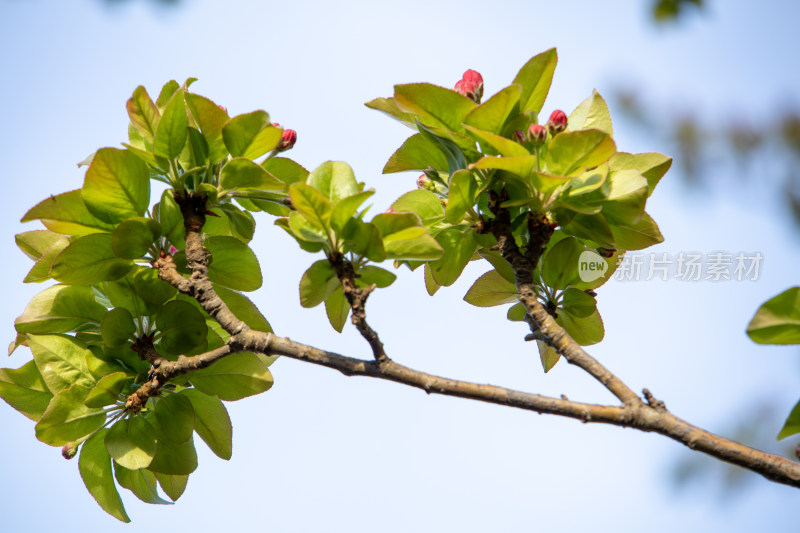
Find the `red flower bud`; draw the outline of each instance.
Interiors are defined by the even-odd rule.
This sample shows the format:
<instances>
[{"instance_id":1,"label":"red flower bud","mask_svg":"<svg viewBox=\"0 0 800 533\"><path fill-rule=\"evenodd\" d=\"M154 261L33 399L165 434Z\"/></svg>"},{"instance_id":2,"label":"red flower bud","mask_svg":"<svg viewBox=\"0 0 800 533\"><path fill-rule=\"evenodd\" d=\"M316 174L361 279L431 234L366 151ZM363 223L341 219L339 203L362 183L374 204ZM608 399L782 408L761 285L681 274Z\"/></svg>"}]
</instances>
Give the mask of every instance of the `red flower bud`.
<instances>
[{"instance_id":1,"label":"red flower bud","mask_svg":"<svg viewBox=\"0 0 800 533\"><path fill-rule=\"evenodd\" d=\"M169 253L171 256L175 254L178 250L175 246L171 245L170 245L169 249Z\"/></svg>"},{"instance_id":2,"label":"red flower bud","mask_svg":"<svg viewBox=\"0 0 800 533\"><path fill-rule=\"evenodd\" d=\"M416 179L416 184L419 189L428 189L431 182L429 178L424 174L422 174Z\"/></svg>"},{"instance_id":3,"label":"red flower bud","mask_svg":"<svg viewBox=\"0 0 800 533\"><path fill-rule=\"evenodd\" d=\"M527 141L525 132L521 130L515 130L513 134L514 138L518 143L522 144L526 142Z\"/></svg>"},{"instance_id":4,"label":"red flower bud","mask_svg":"<svg viewBox=\"0 0 800 533\"><path fill-rule=\"evenodd\" d=\"M297 134L295 130L289 129L285 129L282 134L281 140L279 142L276 148L277 151L282 152L291 149L295 144L297 140Z\"/></svg>"},{"instance_id":5,"label":"red flower bud","mask_svg":"<svg viewBox=\"0 0 800 533\"><path fill-rule=\"evenodd\" d=\"M454 90L459 93L473 100L479 104L483 94L483 79L479 72L470 69L465 72L460 81L456 83Z\"/></svg>"},{"instance_id":6,"label":"red flower bud","mask_svg":"<svg viewBox=\"0 0 800 533\"><path fill-rule=\"evenodd\" d=\"M537 124L532 124L528 130L528 135L530 140L533 144L538 146L542 144L546 141L548 132L544 126Z\"/></svg>"},{"instance_id":7,"label":"red flower bud","mask_svg":"<svg viewBox=\"0 0 800 533\"><path fill-rule=\"evenodd\" d=\"M547 126L551 134L551 135L555 135L565 130L567 126L567 117L565 113L561 110L556 110L552 112L548 121Z\"/></svg>"},{"instance_id":8,"label":"red flower bud","mask_svg":"<svg viewBox=\"0 0 800 533\"><path fill-rule=\"evenodd\" d=\"M272 123L272 126L278 128L280 128L281 127L279 123Z\"/></svg>"},{"instance_id":9,"label":"red flower bud","mask_svg":"<svg viewBox=\"0 0 800 533\"><path fill-rule=\"evenodd\" d=\"M68 460L73 458L77 454L78 448L78 444L75 442L70 442L63 446L62 451L62 456Z\"/></svg>"}]
</instances>

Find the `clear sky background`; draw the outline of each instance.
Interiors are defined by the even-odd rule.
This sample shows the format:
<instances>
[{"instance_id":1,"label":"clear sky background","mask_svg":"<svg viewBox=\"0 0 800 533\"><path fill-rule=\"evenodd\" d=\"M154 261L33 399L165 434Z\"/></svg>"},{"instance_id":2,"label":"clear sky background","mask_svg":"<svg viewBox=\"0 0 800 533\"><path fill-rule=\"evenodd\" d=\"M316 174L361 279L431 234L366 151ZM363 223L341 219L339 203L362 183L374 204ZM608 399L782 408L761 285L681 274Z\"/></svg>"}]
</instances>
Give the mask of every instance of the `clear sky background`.
<instances>
[{"instance_id":1,"label":"clear sky background","mask_svg":"<svg viewBox=\"0 0 800 533\"><path fill-rule=\"evenodd\" d=\"M674 27L656 28L647 11L650 2L532 1L283 2L184 0L171 9L143 0L131 0L112 7L99 0L0 0L0 150L4 193L0 197L0 230L4 299L0 315L6 342L13 339L13 320L42 286L21 284L31 264L13 244L13 234L35 227L18 223L25 211L47 195L81 187L84 172L75 164L101 146L118 146L126 137L125 102L139 83L155 94L168 79L200 78L192 89L226 106L232 115L264 108L282 125L298 130L298 143L290 155L310 170L329 158L349 161L358 178L377 190L374 209L381 210L414 185L415 174L381 176L383 164L411 131L362 105L371 98L391 95L394 83L427 81L451 87L468 67L482 72L488 96L509 83L526 59L554 45L560 61L544 114L557 107L570 111L596 88L603 95L633 85L644 100L668 109L693 109L711 119L737 114L757 122L781 102L800 103L799 3L786 1L713 1L706 12ZM387 382L344 376L285 358L272 365L276 386L264 395L228 404L234 426L234 455L229 463L214 457L198 439L200 465L176 506L149 506L123 494L133 524L125 526L102 512L82 486L76 464L35 439L31 421L0 404L0 528L4 531L152 531L152 527L216 531L676 531L780 531L797 524L798 491L757 479L727 498L714 482L675 488L674 466L693 454L663 437L436 396ZM766 441L773 439L800 390L799 350L752 345L743 332L758 305L800 279L798 234L782 207L772 203L771 179L755 168L748 182L720 174L702 191L687 189L676 170L663 179L648 207L667 239L653 252L761 252L765 259L758 282L612 282L599 292L607 339L589 351L635 389L649 387L676 415L723 434L760 404L778 406L767 415ZM472 281L489 267L472 264L457 284L428 297L419 272L401 272L397 283L371 297L368 311L392 358L419 370L585 401L613 402L609 394L580 371L561 363L544 376L534 344L524 343L525 327L505 321L505 309L476 309L460 301ZM314 260L262 215L253 245L265 275L264 286L252 296L280 335L349 355L368 357L369 349L350 325L341 336L329 327L322 308L300 309L297 288L300 275ZM617 120L615 134L620 150L671 152L669 144ZM31 355L21 348L3 366L20 367Z\"/></svg>"}]
</instances>

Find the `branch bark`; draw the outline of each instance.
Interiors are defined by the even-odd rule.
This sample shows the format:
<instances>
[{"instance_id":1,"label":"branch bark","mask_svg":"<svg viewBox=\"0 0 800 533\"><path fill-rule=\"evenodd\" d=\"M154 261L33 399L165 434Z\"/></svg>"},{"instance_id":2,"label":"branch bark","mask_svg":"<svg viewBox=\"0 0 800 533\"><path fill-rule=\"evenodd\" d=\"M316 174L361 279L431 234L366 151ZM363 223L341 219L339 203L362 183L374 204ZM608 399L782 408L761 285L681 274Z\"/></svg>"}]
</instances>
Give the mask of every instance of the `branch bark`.
<instances>
[{"instance_id":1,"label":"branch bark","mask_svg":"<svg viewBox=\"0 0 800 533\"><path fill-rule=\"evenodd\" d=\"M203 212L195 208L184 209L187 245L186 254L192 273L188 279L179 274L169 256L156 261L160 277L170 282L182 292L194 296L200 304L231 336L224 347L204 355L204 361L216 360L234 351L248 351L283 356L337 370L347 376L363 376L386 380L421 389L430 394L441 394L576 419L588 423L601 423L658 433L718 459L746 468L772 481L800 488L800 464L779 456L754 449L699 428L675 416L645 388L644 394L646 402L571 339L539 302L533 287L532 273L546 242L553 229L545 229L546 217L532 221L535 238L523 254L514 241L507 211L497 208L497 216L487 228L496 235L502 254L514 267L520 299L526 307L533 326L571 363L583 369L599 381L621 401L621 405L601 405L584 403L515 390L493 385L455 380L421 372L401 365L389 359L368 361L323 350L265 332L254 331L232 313L216 294L207 276L207 253L202 247ZM174 366L182 368L190 363L179 359Z\"/></svg>"}]
</instances>

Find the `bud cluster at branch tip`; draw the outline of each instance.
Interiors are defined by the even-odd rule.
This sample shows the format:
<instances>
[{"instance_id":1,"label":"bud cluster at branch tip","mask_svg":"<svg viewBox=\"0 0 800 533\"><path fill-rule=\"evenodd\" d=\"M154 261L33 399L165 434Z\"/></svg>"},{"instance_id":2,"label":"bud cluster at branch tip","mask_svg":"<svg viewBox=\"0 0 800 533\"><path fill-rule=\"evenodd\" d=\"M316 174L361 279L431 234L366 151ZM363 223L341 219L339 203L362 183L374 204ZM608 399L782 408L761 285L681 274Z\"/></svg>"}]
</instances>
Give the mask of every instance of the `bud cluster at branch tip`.
<instances>
[{"instance_id":1,"label":"bud cluster at branch tip","mask_svg":"<svg viewBox=\"0 0 800 533\"><path fill-rule=\"evenodd\" d=\"M562 110L558 110L553 111L547 123L547 127L551 135L555 136L559 133L563 132L567 127L567 122L568 120L566 114Z\"/></svg>"},{"instance_id":2,"label":"bud cluster at branch tip","mask_svg":"<svg viewBox=\"0 0 800 533\"><path fill-rule=\"evenodd\" d=\"M471 99L477 103L480 103L483 93L483 78L479 72L469 69L463 73L462 79L457 82L454 88L455 91L464 96Z\"/></svg>"}]
</instances>

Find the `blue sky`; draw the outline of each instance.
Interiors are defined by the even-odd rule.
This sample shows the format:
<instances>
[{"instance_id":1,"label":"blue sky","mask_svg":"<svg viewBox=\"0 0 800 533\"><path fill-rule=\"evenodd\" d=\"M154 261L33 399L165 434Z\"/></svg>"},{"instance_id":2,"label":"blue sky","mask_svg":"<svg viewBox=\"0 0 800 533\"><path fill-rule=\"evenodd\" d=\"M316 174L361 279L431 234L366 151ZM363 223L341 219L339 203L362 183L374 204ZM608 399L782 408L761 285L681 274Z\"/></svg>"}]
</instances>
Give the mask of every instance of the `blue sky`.
<instances>
[{"instance_id":1,"label":"blue sky","mask_svg":"<svg viewBox=\"0 0 800 533\"><path fill-rule=\"evenodd\" d=\"M18 223L25 210L48 195L80 187L84 173L75 164L98 148L124 142L128 121L123 104L140 83L155 94L167 79L200 78L193 88L237 114L265 108L275 121L299 131L292 157L309 169L330 158L350 162L359 179L376 188L375 209L382 210L414 184L415 174L381 176L382 165L410 131L362 105L371 98L390 95L394 83L427 81L450 87L468 67L482 72L488 95L508 84L528 57L556 45L560 62L545 110L571 110L596 88L602 94L633 85L645 101L670 109L695 109L709 119L739 114L755 121L782 102L798 102L800 37L795 30L800 4L785 2L711 2L707 12L676 27L656 28L647 16L647 2L429 2L282 2L183 0L175 10L136 0L111 8L98 0L0 0L0 96L4 105L0 131L5 193L0 199L5 304L0 311L8 342L13 338L13 320L41 287L20 282L31 265L12 243L14 234L34 227ZM797 491L756 480L749 489L724 502L711 485L677 491L670 482L671 466L691 453L662 437L548 417L455 399L434 397L390 383L353 378L290 360L279 360L272 368L277 383L269 393L228 405L234 424L234 456L229 463L217 459L199 444L200 466L176 506L150 507L125 497L134 524L124 526L100 511L83 487L75 463L35 440L31 422L1 404L0 519L5 531L137 531L159 526L252 531L562 530L673 531L678 519L698 530L746 531L776 529L794 519ZM606 325L606 340L589 351L636 389L648 386L674 413L710 430L723 432L751 407L767 401L781 407L772 421L775 434L800 390L798 350L753 346L743 332L759 303L798 282L797 233L758 175L733 191L717 185L703 193L688 190L674 171L661 182L648 207L667 239L654 252L760 251L765 258L758 282L613 282L601 291L598 304ZM459 283L428 298L419 273L402 272L396 285L370 298L370 319L396 361L429 372L586 401L611 402L607 392L578 370L562 364L543 376L534 345L523 342L524 327L506 322L503 309L476 309L460 301L473 279L489 268L472 264ZM301 274L316 258L301 251L264 215L253 244L265 274L265 286L252 296L279 334L342 353L368 357L368 348L352 328L335 334L321 309L300 309L296 288ZM670 152L669 144L617 120L614 137L622 150ZM6 365L20 367L30 354L20 349Z\"/></svg>"}]
</instances>

